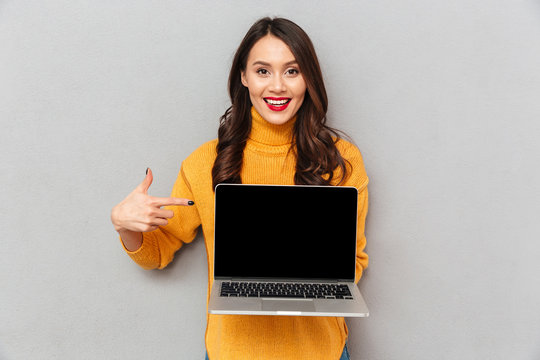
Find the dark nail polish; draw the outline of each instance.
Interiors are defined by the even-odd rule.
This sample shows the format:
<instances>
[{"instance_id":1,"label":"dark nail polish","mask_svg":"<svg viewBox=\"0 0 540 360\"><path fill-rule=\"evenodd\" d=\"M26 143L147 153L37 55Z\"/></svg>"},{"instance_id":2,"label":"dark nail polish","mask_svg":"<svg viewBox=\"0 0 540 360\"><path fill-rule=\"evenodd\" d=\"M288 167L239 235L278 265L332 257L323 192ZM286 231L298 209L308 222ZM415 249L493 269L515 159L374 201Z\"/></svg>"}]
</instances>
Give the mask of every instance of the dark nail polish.
<instances>
[{"instance_id":1,"label":"dark nail polish","mask_svg":"<svg viewBox=\"0 0 540 360\"><path fill-rule=\"evenodd\" d=\"M194 201L188 201L188 205L190 206L194 205Z\"/></svg>"},{"instance_id":2,"label":"dark nail polish","mask_svg":"<svg viewBox=\"0 0 540 360\"><path fill-rule=\"evenodd\" d=\"M149 168L146 169L146 174L148 174L148 172Z\"/></svg>"}]
</instances>

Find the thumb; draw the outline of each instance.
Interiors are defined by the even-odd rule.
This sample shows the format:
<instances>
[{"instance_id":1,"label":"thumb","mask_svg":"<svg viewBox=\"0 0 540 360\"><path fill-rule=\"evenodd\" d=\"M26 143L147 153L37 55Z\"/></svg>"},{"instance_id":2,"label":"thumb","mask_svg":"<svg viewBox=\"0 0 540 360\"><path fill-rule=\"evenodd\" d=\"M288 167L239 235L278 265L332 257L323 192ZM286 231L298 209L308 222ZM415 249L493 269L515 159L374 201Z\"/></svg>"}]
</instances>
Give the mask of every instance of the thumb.
<instances>
[{"instance_id":1,"label":"thumb","mask_svg":"<svg viewBox=\"0 0 540 360\"><path fill-rule=\"evenodd\" d=\"M152 172L150 168L147 168L146 172L146 176L142 183L137 187L137 191L138 190L146 194L148 193L148 190L153 180L153 176Z\"/></svg>"}]
</instances>

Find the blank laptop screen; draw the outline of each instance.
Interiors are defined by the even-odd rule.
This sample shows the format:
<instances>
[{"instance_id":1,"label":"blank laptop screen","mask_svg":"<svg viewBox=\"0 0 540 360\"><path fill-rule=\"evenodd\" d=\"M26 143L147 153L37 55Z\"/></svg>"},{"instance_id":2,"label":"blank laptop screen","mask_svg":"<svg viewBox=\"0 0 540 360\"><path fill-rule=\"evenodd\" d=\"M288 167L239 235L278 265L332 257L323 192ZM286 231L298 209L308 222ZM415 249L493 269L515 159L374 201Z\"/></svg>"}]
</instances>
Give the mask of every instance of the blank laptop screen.
<instances>
[{"instance_id":1,"label":"blank laptop screen","mask_svg":"<svg viewBox=\"0 0 540 360\"><path fill-rule=\"evenodd\" d=\"M221 278L285 279L289 278L313 280L353 280L355 275L357 204L357 190L352 187L310 186L234 185L223 184L216 187L215 248L215 262L214 277Z\"/></svg>"}]
</instances>

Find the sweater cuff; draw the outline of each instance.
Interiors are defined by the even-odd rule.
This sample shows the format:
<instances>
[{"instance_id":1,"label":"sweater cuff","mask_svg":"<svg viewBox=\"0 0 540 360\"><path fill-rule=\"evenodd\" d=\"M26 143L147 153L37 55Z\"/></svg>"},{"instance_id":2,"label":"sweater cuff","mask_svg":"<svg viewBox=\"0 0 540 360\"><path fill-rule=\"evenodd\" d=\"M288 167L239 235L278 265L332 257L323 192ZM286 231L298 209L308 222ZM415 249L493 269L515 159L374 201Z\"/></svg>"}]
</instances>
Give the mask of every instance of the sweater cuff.
<instances>
[{"instance_id":1,"label":"sweater cuff","mask_svg":"<svg viewBox=\"0 0 540 360\"><path fill-rule=\"evenodd\" d=\"M155 240L154 236L150 233L143 233L143 240L141 246L137 250L133 251L128 250L125 246L120 236L119 235L119 239L125 252L130 256L132 260L145 269L154 269L159 267L159 249Z\"/></svg>"}]
</instances>

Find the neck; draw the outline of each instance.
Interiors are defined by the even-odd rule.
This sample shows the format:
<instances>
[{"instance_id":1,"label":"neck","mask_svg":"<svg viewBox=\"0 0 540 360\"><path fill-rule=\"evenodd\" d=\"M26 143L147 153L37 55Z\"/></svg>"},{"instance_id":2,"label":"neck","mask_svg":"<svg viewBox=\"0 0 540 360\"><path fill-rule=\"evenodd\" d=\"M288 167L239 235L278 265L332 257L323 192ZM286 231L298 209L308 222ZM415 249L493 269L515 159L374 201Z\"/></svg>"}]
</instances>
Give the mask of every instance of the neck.
<instances>
[{"instance_id":1,"label":"neck","mask_svg":"<svg viewBox=\"0 0 540 360\"><path fill-rule=\"evenodd\" d=\"M276 125L266 121L252 106L251 110L252 122L252 128L249 137L251 140L268 145L277 145L275 146L291 144L294 126L296 120L296 116L285 123L281 125Z\"/></svg>"}]
</instances>

